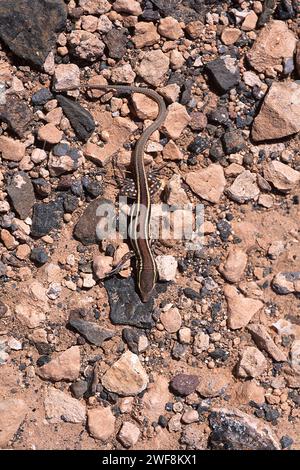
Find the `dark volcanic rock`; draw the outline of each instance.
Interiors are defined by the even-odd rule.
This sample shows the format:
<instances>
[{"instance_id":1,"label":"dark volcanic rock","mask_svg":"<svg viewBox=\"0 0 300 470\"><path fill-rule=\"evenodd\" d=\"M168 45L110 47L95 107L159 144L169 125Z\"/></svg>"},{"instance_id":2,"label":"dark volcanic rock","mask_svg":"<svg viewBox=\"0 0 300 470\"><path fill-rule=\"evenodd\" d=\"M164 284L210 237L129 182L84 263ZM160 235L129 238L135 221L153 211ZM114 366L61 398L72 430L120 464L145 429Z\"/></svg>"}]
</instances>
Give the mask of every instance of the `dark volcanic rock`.
<instances>
[{"instance_id":1,"label":"dark volcanic rock","mask_svg":"<svg viewBox=\"0 0 300 470\"><path fill-rule=\"evenodd\" d=\"M35 190L38 195L42 198L48 197L51 193L52 188L50 182L42 178L38 178L33 180L32 181L33 185Z\"/></svg>"},{"instance_id":2,"label":"dark volcanic rock","mask_svg":"<svg viewBox=\"0 0 300 470\"><path fill-rule=\"evenodd\" d=\"M85 381L79 381L71 384L70 389L73 396L78 399L80 398L87 392L88 388L88 383Z\"/></svg>"},{"instance_id":3,"label":"dark volcanic rock","mask_svg":"<svg viewBox=\"0 0 300 470\"><path fill-rule=\"evenodd\" d=\"M276 437L269 426L258 419L251 416L236 409L228 409L223 408L214 410L210 415L209 420L212 431L210 438L210 443L213 449L222 450L280 450L280 445Z\"/></svg>"},{"instance_id":4,"label":"dark volcanic rock","mask_svg":"<svg viewBox=\"0 0 300 470\"><path fill-rule=\"evenodd\" d=\"M109 57L116 59L120 59L126 54L127 50L127 43L128 41L126 31L123 27L122 29L118 30L119 29L113 29L108 32L104 39L104 41L109 51Z\"/></svg>"},{"instance_id":5,"label":"dark volcanic rock","mask_svg":"<svg viewBox=\"0 0 300 470\"><path fill-rule=\"evenodd\" d=\"M5 105L0 105L0 120L4 121L7 123L11 130L15 132L19 137L23 137L33 117L33 113L27 103L14 94L8 94L6 97L6 101Z\"/></svg>"},{"instance_id":6,"label":"dark volcanic rock","mask_svg":"<svg viewBox=\"0 0 300 470\"><path fill-rule=\"evenodd\" d=\"M142 303L136 291L135 283L132 277L127 279L120 279L115 276L104 281L104 285L108 293L110 308L110 318L113 324L129 325L141 328L151 328L154 324L152 317L153 299L146 303Z\"/></svg>"},{"instance_id":7,"label":"dark volcanic rock","mask_svg":"<svg viewBox=\"0 0 300 470\"><path fill-rule=\"evenodd\" d=\"M220 233L220 237L222 241L227 241L229 237L231 234L231 230L232 230L231 226L228 222L227 220L223 219L217 223L217 227Z\"/></svg>"},{"instance_id":8,"label":"dark volcanic rock","mask_svg":"<svg viewBox=\"0 0 300 470\"><path fill-rule=\"evenodd\" d=\"M229 115L227 110L226 107L220 106L219 107L212 111L208 113L208 121L215 124L224 124L228 122L229 120Z\"/></svg>"},{"instance_id":9,"label":"dark volcanic rock","mask_svg":"<svg viewBox=\"0 0 300 470\"><path fill-rule=\"evenodd\" d=\"M281 437L280 442L282 449L285 449L290 447L294 442L292 438L289 436L285 435Z\"/></svg>"},{"instance_id":10,"label":"dark volcanic rock","mask_svg":"<svg viewBox=\"0 0 300 470\"><path fill-rule=\"evenodd\" d=\"M109 216L110 223L114 225L114 221L112 220L114 212L114 205L107 199L100 198L96 199L89 204L83 213L76 225L74 229L74 234L75 238L81 241L84 245L95 244L99 239L97 236L96 229L98 224L101 219L101 214L103 214L102 208L109 208L111 212ZM99 214L97 217L97 213Z\"/></svg>"},{"instance_id":11,"label":"dark volcanic rock","mask_svg":"<svg viewBox=\"0 0 300 470\"><path fill-rule=\"evenodd\" d=\"M42 106L46 104L47 102L53 98L53 95L48 88L41 88L32 95L31 99L34 106Z\"/></svg>"},{"instance_id":12,"label":"dark volcanic rock","mask_svg":"<svg viewBox=\"0 0 300 470\"><path fill-rule=\"evenodd\" d=\"M85 338L91 343L97 346L101 346L104 341L109 339L113 337L115 333L111 330L107 330L100 327L98 324L77 318L72 318L72 316L69 320L69 325L81 334Z\"/></svg>"},{"instance_id":13,"label":"dark volcanic rock","mask_svg":"<svg viewBox=\"0 0 300 470\"><path fill-rule=\"evenodd\" d=\"M144 335L143 331L132 328L124 328L122 332L122 336L128 347L134 354L139 354L139 340L142 335Z\"/></svg>"},{"instance_id":14,"label":"dark volcanic rock","mask_svg":"<svg viewBox=\"0 0 300 470\"><path fill-rule=\"evenodd\" d=\"M201 153L210 146L209 140L200 136L196 136L194 140L188 145L188 151L195 155L199 155Z\"/></svg>"},{"instance_id":15,"label":"dark volcanic rock","mask_svg":"<svg viewBox=\"0 0 300 470\"><path fill-rule=\"evenodd\" d=\"M234 131L229 131L224 134L223 137L223 143L225 151L227 155L234 153L236 153L245 148L246 143L244 138L242 132L237 130L232 130Z\"/></svg>"},{"instance_id":16,"label":"dark volcanic rock","mask_svg":"<svg viewBox=\"0 0 300 470\"><path fill-rule=\"evenodd\" d=\"M7 187L7 192L12 202L15 211L17 212L21 219L26 219L27 215L28 217L35 202L35 197L33 187L31 180L28 175L24 172L17 172L13 177L10 183Z\"/></svg>"},{"instance_id":17,"label":"dark volcanic rock","mask_svg":"<svg viewBox=\"0 0 300 470\"><path fill-rule=\"evenodd\" d=\"M52 152L55 156L59 156L59 157L67 155L68 151L69 151L70 147L68 143L59 143L53 147Z\"/></svg>"},{"instance_id":18,"label":"dark volcanic rock","mask_svg":"<svg viewBox=\"0 0 300 470\"><path fill-rule=\"evenodd\" d=\"M225 93L237 85L239 81L239 76L238 72L234 73L226 67L225 61L221 59L217 59L210 62L206 65L205 70L214 87L221 93Z\"/></svg>"},{"instance_id":19,"label":"dark volcanic rock","mask_svg":"<svg viewBox=\"0 0 300 470\"><path fill-rule=\"evenodd\" d=\"M76 102L66 97L61 95L57 95L56 98L62 108L64 113L69 120L78 138L84 141L88 140L95 128L95 122L91 114L84 108Z\"/></svg>"},{"instance_id":20,"label":"dark volcanic rock","mask_svg":"<svg viewBox=\"0 0 300 470\"><path fill-rule=\"evenodd\" d=\"M69 194L67 194L64 199L64 208L67 213L72 213L77 209L78 205L78 199L75 195Z\"/></svg>"},{"instance_id":21,"label":"dark volcanic rock","mask_svg":"<svg viewBox=\"0 0 300 470\"><path fill-rule=\"evenodd\" d=\"M47 252L41 247L37 247L32 249L30 255L30 259L39 266L41 266L46 263L48 262L49 258Z\"/></svg>"},{"instance_id":22,"label":"dark volcanic rock","mask_svg":"<svg viewBox=\"0 0 300 470\"><path fill-rule=\"evenodd\" d=\"M199 20L203 21L208 10L209 6L206 5L207 1L203 0L151 0L151 3L158 9L162 16L171 16L175 18L179 21L183 21L187 23L191 21Z\"/></svg>"},{"instance_id":23,"label":"dark volcanic rock","mask_svg":"<svg viewBox=\"0 0 300 470\"><path fill-rule=\"evenodd\" d=\"M201 299L201 297L200 293L191 288L188 287L183 289L183 292L186 297L192 300Z\"/></svg>"},{"instance_id":24,"label":"dark volcanic rock","mask_svg":"<svg viewBox=\"0 0 300 470\"><path fill-rule=\"evenodd\" d=\"M34 205L31 230L31 235L35 237L41 237L49 233L51 230L59 228L63 217L63 203L61 199L56 200L46 204L42 203L38 203Z\"/></svg>"},{"instance_id":25,"label":"dark volcanic rock","mask_svg":"<svg viewBox=\"0 0 300 470\"><path fill-rule=\"evenodd\" d=\"M173 378L170 383L170 388L171 390L175 395L186 396L194 392L196 389L199 383L199 379L196 375L184 374L179 374L174 377Z\"/></svg>"},{"instance_id":26,"label":"dark volcanic rock","mask_svg":"<svg viewBox=\"0 0 300 470\"><path fill-rule=\"evenodd\" d=\"M67 11L65 3L61 0L17 0L7 0L0 3L0 37L13 52L22 59L27 60L40 67L55 44L56 33L62 31L65 27L67 16Z\"/></svg>"}]
</instances>

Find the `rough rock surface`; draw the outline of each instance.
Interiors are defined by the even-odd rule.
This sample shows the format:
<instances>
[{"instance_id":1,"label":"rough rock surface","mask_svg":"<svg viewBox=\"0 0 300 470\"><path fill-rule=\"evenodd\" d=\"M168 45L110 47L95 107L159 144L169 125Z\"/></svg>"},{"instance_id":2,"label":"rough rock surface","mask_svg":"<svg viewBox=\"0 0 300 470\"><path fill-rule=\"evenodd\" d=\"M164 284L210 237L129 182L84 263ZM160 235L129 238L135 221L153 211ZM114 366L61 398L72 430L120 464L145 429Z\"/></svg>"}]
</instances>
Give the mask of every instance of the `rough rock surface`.
<instances>
[{"instance_id":1,"label":"rough rock surface","mask_svg":"<svg viewBox=\"0 0 300 470\"><path fill-rule=\"evenodd\" d=\"M52 387L47 390L44 402L45 410L47 419L52 423L59 423L63 421L71 423L81 423L85 422L86 416L86 409L85 405L78 400L69 396L68 394L61 391Z\"/></svg>"},{"instance_id":2,"label":"rough rock surface","mask_svg":"<svg viewBox=\"0 0 300 470\"><path fill-rule=\"evenodd\" d=\"M14 436L18 430L24 419L26 415L27 411L27 405L23 400L11 398L12 399L2 400L0 402L0 447L5 448L9 442Z\"/></svg>"},{"instance_id":3,"label":"rough rock surface","mask_svg":"<svg viewBox=\"0 0 300 470\"><path fill-rule=\"evenodd\" d=\"M264 326L259 324L250 324L248 328L255 342L259 348L266 351L275 361L282 362L287 360L286 354L276 345L268 332Z\"/></svg>"},{"instance_id":4,"label":"rough rock surface","mask_svg":"<svg viewBox=\"0 0 300 470\"><path fill-rule=\"evenodd\" d=\"M284 21L274 20L276 21L270 21L261 31L257 37L253 46L249 52L247 57L252 67L260 73L272 70L281 65L283 59L293 57L296 44L296 37Z\"/></svg>"},{"instance_id":5,"label":"rough rock surface","mask_svg":"<svg viewBox=\"0 0 300 470\"><path fill-rule=\"evenodd\" d=\"M86 141L91 135L95 129L95 123L93 118L91 114L85 109L77 103L70 99L63 96L56 96L57 99L65 114L69 120L77 135L81 140Z\"/></svg>"},{"instance_id":6,"label":"rough rock surface","mask_svg":"<svg viewBox=\"0 0 300 470\"><path fill-rule=\"evenodd\" d=\"M88 411L88 426L89 432L92 437L101 441L102 442L106 442L113 435L114 431L115 423L116 419L112 413L109 407L107 408L94 408Z\"/></svg>"},{"instance_id":7,"label":"rough rock surface","mask_svg":"<svg viewBox=\"0 0 300 470\"><path fill-rule=\"evenodd\" d=\"M186 175L186 183L190 186L192 190L202 198L210 202L214 203L218 202L224 190L226 182L223 170L221 166L216 164L210 164L207 168L199 170L198 172L192 172Z\"/></svg>"},{"instance_id":8,"label":"rough rock surface","mask_svg":"<svg viewBox=\"0 0 300 470\"><path fill-rule=\"evenodd\" d=\"M123 354L119 360L114 363L110 369L106 372L102 378L102 385L108 390L123 396L134 396L141 392L147 387L148 381L148 377L139 360L138 356L129 351L128 351Z\"/></svg>"},{"instance_id":9,"label":"rough rock surface","mask_svg":"<svg viewBox=\"0 0 300 470\"><path fill-rule=\"evenodd\" d=\"M14 53L23 59L27 60L36 65L41 66L55 43L56 37L56 33L62 31L65 26L67 15L65 3L60 0L21 0L17 2L9 0L1 4L0 11L0 37Z\"/></svg>"},{"instance_id":10,"label":"rough rock surface","mask_svg":"<svg viewBox=\"0 0 300 470\"><path fill-rule=\"evenodd\" d=\"M263 303L259 300L254 299L246 297L239 293L235 287L229 285L225 285L224 292L226 298L228 309L228 321L227 321L229 328L236 329L242 328L248 324L251 320L254 315L263 307Z\"/></svg>"},{"instance_id":11,"label":"rough rock surface","mask_svg":"<svg viewBox=\"0 0 300 470\"><path fill-rule=\"evenodd\" d=\"M248 450L280 450L280 445L276 437L268 424L261 423L261 421L251 416L236 409L230 409L222 408L213 410L210 416L210 424L212 431L210 439L213 449Z\"/></svg>"},{"instance_id":12,"label":"rough rock surface","mask_svg":"<svg viewBox=\"0 0 300 470\"><path fill-rule=\"evenodd\" d=\"M268 181L273 184L275 188L283 192L288 192L294 188L298 184L300 180L300 172L293 169L289 166L281 162L277 161L273 161L265 165L264 170L264 178Z\"/></svg>"},{"instance_id":13,"label":"rough rock surface","mask_svg":"<svg viewBox=\"0 0 300 470\"><path fill-rule=\"evenodd\" d=\"M278 139L299 132L300 128L300 84L293 82L289 83L273 83L265 99L258 115L255 119L252 129L252 136L255 141Z\"/></svg>"},{"instance_id":14,"label":"rough rock surface","mask_svg":"<svg viewBox=\"0 0 300 470\"><path fill-rule=\"evenodd\" d=\"M31 180L25 172L21 172L19 173L15 173L10 183L7 187L7 191L12 201L13 206L17 213L21 219L26 219L26 217L30 215L31 210L35 202L35 197L33 187Z\"/></svg>"},{"instance_id":15,"label":"rough rock surface","mask_svg":"<svg viewBox=\"0 0 300 470\"><path fill-rule=\"evenodd\" d=\"M38 369L38 373L40 377L56 382L62 380L67 380L71 381L77 379L79 375L80 369L80 350L78 346L73 346L65 351L61 353L56 357L49 362Z\"/></svg>"}]
</instances>

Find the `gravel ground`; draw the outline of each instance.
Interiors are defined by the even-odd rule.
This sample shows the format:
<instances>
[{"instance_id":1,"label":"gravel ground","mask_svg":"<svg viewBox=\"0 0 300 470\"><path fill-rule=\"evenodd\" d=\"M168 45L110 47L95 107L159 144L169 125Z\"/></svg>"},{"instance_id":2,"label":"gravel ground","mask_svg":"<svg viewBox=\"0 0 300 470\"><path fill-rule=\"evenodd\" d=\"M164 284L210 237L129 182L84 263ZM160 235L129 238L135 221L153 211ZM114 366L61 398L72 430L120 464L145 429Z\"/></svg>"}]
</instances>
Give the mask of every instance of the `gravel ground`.
<instances>
[{"instance_id":1,"label":"gravel ground","mask_svg":"<svg viewBox=\"0 0 300 470\"><path fill-rule=\"evenodd\" d=\"M300 120L300 73L299 2L295 0L75 0L19 0L8 0L0 4L0 411L0 449L168 449L240 449L300 449L300 165L299 142ZM100 90L63 92L66 88L84 83L137 85L152 88L163 96L168 107L165 122L146 145L145 161L149 172L158 175L160 188L153 197L152 228L162 220L167 227L166 208L171 212L171 229L188 213L187 205L203 204L202 246L191 249L190 239L160 233L152 245L160 280L150 302L141 303L135 286L134 263L128 262L117 276L106 276L131 247L120 231L121 214L129 211L119 203L119 191L132 186L129 178L131 152L142 131L157 117L158 107L151 99L137 93L127 97ZM95 229L102 222L96 211L106 201L116 210L117 235L100 241Z\"/></svg>"}]
</instances>

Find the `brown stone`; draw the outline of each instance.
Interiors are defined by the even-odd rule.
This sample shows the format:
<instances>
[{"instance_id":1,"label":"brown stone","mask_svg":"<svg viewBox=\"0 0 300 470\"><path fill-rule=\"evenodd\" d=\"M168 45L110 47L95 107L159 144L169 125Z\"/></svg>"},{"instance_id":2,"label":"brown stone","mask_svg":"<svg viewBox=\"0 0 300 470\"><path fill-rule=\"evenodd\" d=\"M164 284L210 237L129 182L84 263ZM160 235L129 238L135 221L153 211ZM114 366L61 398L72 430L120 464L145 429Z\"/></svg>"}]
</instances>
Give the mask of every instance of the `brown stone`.
<instances>
[{"instance_id":1,"label":"brown stone","mask_svg":"<svg viewBox=\"0 0 300 470\"><path fill-rule=\"evenodd\" d=\"M138 440L140 435L140 431L138 427L134 424L128 421L125 421L122 426L118 434L118 439L122 444L124 447L129 448L133 446L137 443Z\"/></svg>"},{"instance_id":2,"label":"brown stone","mask_svg":"<svg viewBox=\"0 0 300 470\"><path fill-rule=\"evenodd\" d=\"M137 355L129 351L126 351L119 360L114 363L107 371L102 378L102 385L108 390L123 396L132 396L136 395L145 389L148 384L148 377Z\"/></svg>"},{"instance_id":3,"label":"brown stone","mask_svg":"<svg viewBox=\"0 0 300 470\"><path fill-rule=\"evenodd\" d=\"M202 36L205 32L205 25L200 21L198 20L188 23L185 29L188 34L192 39L196 39Z\"/></svg>"},{"instance_id":4,"label":"brown stone","mask_svg":"<svg viewBox=\"0 0 300 470\"><path fill-rule=\"evenodd\" d=\"M162 128L163 132L167 134L171 139L175 139L179 138L182 132L188 124L190 120L190 117L186 110L185 106L184 106L179 103L172 103L168 108L167 115Z\"/></svg>"},{"instance_id":5,"label":"brown stone","mask_svg":"<svg viewBox=\"0 0 300 470\"><path fill-rule=\"evenodd\" d=\"M215 203L219 202L224 190L226 182L223 169L220 164L210 164L208 167L195 171L188 173L185 178L186 182L190 187L192 191L202 198L210 202Z\"/></svg>"},{"instance_id":6,"label":"brown stone","mask_svg":"<svg viewBox=\"0 0 300 470\"><path fill-rule=\"evenodd\" d=\"M94 15L102 14L107 12L111 10L111 5L108 0L79 0L79 5L81 12L80 17L82 14L82 10L86 13Z\"/></svg>"},{"instance_id":7,"label":"brown stone","mask_svg":"<svg viewBox=\"0 0 300 470\"><path fill-rule=\"evenodd\" d=\"M1 155L4 160L8 160L18 162L25 156L25 151L26 149L25 144L11 138L2 135L1 137L0 135L0 151Z\"/></svg>"},{"instance_id":8,"label":"brown stone","mask_svg":"<svg viewBox=\"0 0 300 470\"><path fill-rule=\"evenodd\" d=\"M79 67L75 64L60 64L56 65L54 75L54 85L56 91L62 91L67 88L79 86L80 84L80 71Z\"/></svg>"},{"instance_id":9,"label":"brown stone","mask_svg":"<svg viewBox=\"0 0 300 470\"><path fill-rule=\"evenodd\" d=\"M140 4L138 1L134 0L115 0L113 4L113 8L115 11L129 14L133 15L138 16L142 13L142 9Z\"/></svg>"},{"instance_id":10,"label":"brown stone","mask_svg":"<svg viewBox=\"0 0 300 470\"><path fill-rule=\"evenodd\" d=\"M179 310L175 307L171 308L166 311L162 312L160 316L160 320L164 327L169 333L173 333L177 332L180 328L181 327L182 319Z\"/></svg>"},{"instance_id":11,"label":"brown stone","mask_svg":"<svg viewBox=\"0 0 300 470\"><path fill-rule=\"evenodd\" d=\"M132 96L132 100L135 111L138 117L139 118L143 120L148 119L152 120L156 119L156 118L158 114L158 104L152 99L140 93L134 93Z\"/></svg>"},{"instance_id":12,"label":"brown stone","mask_svg":"<svg viewBox=\"0 0 300 470\"><path fill-rule=\"evenodd\" d=\"M1 229L0 236L1 240L6 248L9 250L10 250L14 249L17 245L17 242L12 234L6 229Z\"/></svg>"},{"instance_id":13,"label":"brown stone","mask_svg":"<svg viewBox=\"0 0 300 470\"><path fill-rule=\"evenodd\" d=\"M166 100L166 101L171 103L177 101L180 93L180 88L177 83L173 83L160 88L159 87L159 92Z\"/></svg>"},{"instance_id":14,"label":"brown stone","mask_svg":"<svg viewBox=\"0 0 300 470\"><path fill-rule=\"evenodd\" d=\"M165 146L163 150L163 156L164 160L170 160L174 161L178 160L182 160L184 156L173 140L169 140L169 141Z\"/></svg>"},{"instance_id":15,"label":"brown stone","mask_svg":"<svg viewBox=\"0 0 300 470\"><path fill-rule=\"evenodd\" d=\"M112 270L113 258L111 257L100 254L101 255L96 255L93 259L93 269L95 276L99 279L104 279L111 270Z\"/></svg>"},{"instance_id":16,"label":"brown stone","mask_svg":"<svg viewBox=\"0 0 300 470\"><path fill-rule=\"evenodd\" d=\"M257 180L256 173L251 173L248 169L237 176L232 185L227 189L227 193L230 198L235 201L242 204L247 202L251 200L256 200L260 193L260 191L256 181Z\"/></svg>"},{"instance_id":17,"label":"brown stone","mask_svg":"<svg viewBox=\"0 0 300 470\"><path fill-rule=\"evenodd\" d=\"M110 407L104 408L95 408L88 411L88 428L90 435L96 439L102 441L100 442L105 442L109 440L114 433L114 429L116 418L112 413Z\"/></svg>"},{"instance_id":18,"label":"brown stone","mask_svg":"<svg viewBox=\"0 0 300 470\"><path fill-rule=\"evenodd\" d=\"M251 320L254 315L262 308L264 304L259 300L254 299L245 297L234 287L230 285L225 285L224 290L225 297L227 302L228 316L227 323L229 328L234 329L238 329L243 327L247 325Z\"/></svg>"},{"instance_id":19,"label":"brown stone","mask_svg":"<svg viewBox=\"0 0 300 470\"><path fill-rule=\"evenodd\" d=\"M221 37L222 42L226 45L231 45L235 43L239 38L241 36L241 32L239 29L235 28L225 27L222 32Z\"/></svg>"},{"instance_id":20,"label":"brown stone","mask_svg":"<svg viewBox=\"0 0 300 470\"><path fill-rule=\"evenodd\" d=\"M263 104L259 113L256 117L252 129L252 136L255 141L277 139L297 133L300 129L300 85L295 82L274 82L264 100Z\"/></svg>"},{"instance_id":21,"label":"brown stone","mask_svg":"<svg viewBox=\"0 0 300 470\"><path fill-rule=\"evenodd\" d=\"M113 68L111 72L111 81L114 83L118 83L131 84L133 83L136 76L135 72L132 69L131 65L129 63Z\"/></svg>"},{"instance_id":22,"label":"brown stone","mask_svg":"<svg viewBox=\"0 0 300 470\"><path fill-rule=\"evenodd\" d=\"M18 321L23 325L29 328L36 328L44 322L46 318L44 310L37 305L35 306L31 306L24 302L15 305L15 314Z\"/></svg>"},{"instance_id":23,"label":"brown stone","mask_svg":"<svg viewBox=\"0 0 300 470\"><path fill-rule=\"evenodd\" d=\"M226 369L218 368L220 369L202 369L198 375L199 379L199 384L197 387L197 391L202 397L207 398L211 398L224 395L228 389L232 380L230 372Z\"/></svg>"},{"instance_id":24,"label":"brown stone","mask_svg":"<svg viewBox=\"0 0 300 470\"><path fill-rule=\"evenodd\" d=\"M254 341L260 349L265 350L275 361L279 362L283 362L287 360L287 356L285 352L284 352L276 345L268 332L264 326L260 324L252 324L248 326L248 328Z\"/></svg>"},{"instance_id":25,"label":"brown stone","mask_svg":"<svg viewBox=\"0 0 300 470\"><path fill-rule=\"evenodd\" d=\"M234 283L240 281L247 265L247 255L240 247L232 246L229 251L227 257L226 261L223 268L220 271L227 281Z\"/></svg>"},{"instance_id":26,"label":"brown stone","mask_svg":"<svg viewBox=\"0 0 300 470\"><path fill-rule=\"evenodd\" d=\"M160 35L168 39L175 40L180 38L184 35L179 23L176 19L170 16L160 19L160 22L158 27L158 31Z\"/></svg>"},{"instance_id":27,"label":"brown stone","mask_svg":"<svg viewBox=\"0 0 300 470\"><path fill-rule=\"evenodd\" d=\"M9 398L11 399L1 400L0 403L0 446L2 449L6 447L9 443L9 442L15 435L26 416L27 410L28 409L26 404L23 400L15 398Z\"/></svg>"},{"instance_id":28,"label":"brown stone","mask_svg":"<svg viewBox=\"0 0 300 470\"><path fill-rule=\"evenodd\" d=\"M252 48L247 55L249 62L254 69L261 73L268 71L272 71L282 64L283 59L292 58L295 50L297 40L293 32L288 27L287 22L275 20L267 23L258 35Z\"/></svg>"},{"instance_id":29,"label":"brown stone","mask_svg":"<svg viewBox=\"0 0 300 470\"><path fill-rule=\"evenodd\" d=\"M267 362L264 356L257 348L253 347L246 347L241 353L239 362L237 368L237 373L239 377L246 378L250 377L252 378L259 377L266 370L267 366Z\"/></svg>"},{"instance_id":30,"label":"brown stone","mask_svg":"<svg viewBox=\"0 0 300 470\"><path fill-rule=\"evenodd\" d=\"M63 132L59 130L51 123L50 123L43 126L38 129L38 139L46 142L50 144L54 144L58 143L62 140L63 134Z\"/></svg>"},{"instance_id":31,"label":"brown stone","mask_svg":"<svg viewBox=\"0 0 300 470\"><path fill-rule=\"evenodd\" d=\"M148 418L150 422L157 421L160 415L163 415L165 411L165 406L167 402L171 400L171 395L169 391L169 384L167 378L161 375L154 377L154 381L150 384L146 392L143 397L142 401L143 407L143 414Z\"/></svg>"},{"instance_id":32,"label":"brown stone","mask_svg":"<svg viewBox=\"0 0 300 470\"><path fill-rule=\"evenodd\" d=\"M72 381L78 378L80 371L80 350L79 346L73 346L60 354L57 357L53 358L50 362L44 365L37 370L38 375L44 379L55 381L67 380Z\"/></svg>"},{"instance_id":33,"label":"brown stone","mask_svg":"<svg viewBox=\"0 0 300 470\"><path fill-rule=\"evenodd\" d=\"M199 420L199 415L198 411L193 409L188 409L190 410L185 411L182 417L182 422L185 424L189 424L200 421Z\"/></svg>"},{"instance_id":34,"label":"brown stone","mask_svg":"<svg viewBox=\"0 0 300 470\"><path fill-rule=\"evenodd\" d=\"M233 400L240 404L247 404L251 401L254 401L255 403L262 404L265 402L265 392L264 388L258 385L255 380L251 380L243 383L237 383L233 389Z\"/></svg>"},{"instance_id":35,"label":"brown stone","mask_svg":"<svg viewBox=\"0 0 300 470\"><path fill-rule=\"evenodd\" d=\"M178 175L173 175L171 179L169 181L165 189L165 193L166 201L169 205L172 205L177 207L181 207L185 205L189 202L188 199L187 195L185 191L182 187L181 181L181 177Z\"/></svg>"},{"instance_id":36,"label":"brown stone","mask_svg":"<svg viewBox=\"0 0 300 470\"><path fill-rule=\"evenodd\" d=\"M245 18L241 27L242 30L245 31L251 31L256 28L256 26L258 18L256 14L252 9L247 16Z\"/></svg>"},{"instance_id":37,"label":"brown stone","mask_svg":"<svg viewBox=\"0 0 300 470\"><path fill-rule=\"evenodd\" d=\"M146 53L141 62L138 68L138 73L145 81L151 85L156 86L160 85L162 83L169 68L169 58L160 50L153 50Z\"/></svg>"},{"instance_id":38,"label":"brown stone","mask_svg":"<svg viewBox=\"0 0 300 470\"><path fill-rule=\"evenodd\" d=\"M275 188L283 192L288 192L294 188L299 183L300 179L300 172L293 169L288 165L278 161L274 160L265 164L264 169L264 178L268 181L273 184Z\"/></svg>"},{"instance_id":39,"label":"brown stone","mask_svg":"<svg viewBox=\"0 0 300 470\"><path fill-rule=\"evenodd\" d=\"M101 57L105 48L105 44L101 41L97 35L87 31L74 29L69 36L69 44L73 54L81 59L93 62Z\"/></svg>"},{"instance_id":40,"label":"brown stone","mask_svg":"<svg viewBox=\"0 0 300 470\"><path fill-rule=\"evenodd\" d=\"M137 49L140 49L144 47L153 45L157 43L160 39L160 37L155 26L152 22L140 22L135 25L135 33L132 39L132 41Z\"/></svg>"},{"instance_id":41,"label":"brown stone","mask_svg":"<svg viewBox=\"0 0 300 470\"><path fill-rule=\"evenodd\" d=\"M44 403L46 416L50 423L60 423L64 422L77 423L81 423L85 422L86 416L86 409L85 405L78 400L69 396L68 394L61 391L51 386L47 391Z\"/></svg>"}]
</instances>

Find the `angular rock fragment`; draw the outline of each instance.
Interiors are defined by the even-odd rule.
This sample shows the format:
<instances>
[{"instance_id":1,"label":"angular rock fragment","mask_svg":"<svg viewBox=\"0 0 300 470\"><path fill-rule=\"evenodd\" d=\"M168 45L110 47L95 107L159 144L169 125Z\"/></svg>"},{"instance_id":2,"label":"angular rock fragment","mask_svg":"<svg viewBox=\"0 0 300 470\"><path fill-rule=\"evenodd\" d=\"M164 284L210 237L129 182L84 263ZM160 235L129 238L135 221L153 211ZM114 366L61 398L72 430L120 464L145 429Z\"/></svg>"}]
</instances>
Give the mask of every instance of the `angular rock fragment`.
<instances>
[{"instance_id":1,"label":"angular rock fragment","mask_svg":"<svg viewBox=\"0 0 300 470\"><path fill-rule=\"evenodd\" d=\"M61 0L20 0L16 3L15 0L8 0L1 2L0 11L0 37L12 51L23 60L27 60L40 67L44 62L51 49L55 46L56 34L64 29L67 18L67 11L65 3Z\"/></svg>"},{"instance_id":2,"label":"angular rock fragment","mask_svg":"<svg viewBox=\"0 0 300 470\"><path fill-rule=\"evenodd\" d=\"M259 113L255 118L252 129L252 136L255 141L262 141L282 138L299 132L300 128L300 85L296 82L274 82L270 88L268 93L265 98Z\"/></svg>"},{"instance_id":3,"label":"angular rock fragment","mask_svg":"<svg viewBox=\"0 0 300 470\"><path fill-rule=\"evenodd\" d=\"M97 324L93 322L89 322L81 319L71 318L70 317L69 324L76 330L85 338L91 343L97 346L101 346L104 341L109 339L113 337L115 333L114 331L104 329Z\"/></svg>"},{"instance_id":4,"label":"angular rock fragment","mask_svg":"<svg viewBox=\"0 0 300 470\"><path fill-rule=\"evenodd\" d=\"M248 330L249 330L253 339L259 348L266 351L275 361L280 362L286 361L287 359L286 353L285 353L276 345L264 326L259 324L252 324L248 326Z\"/></svg>"},{"instance_id":5,"label":"angular rock fragment","mask_svg":"<svg viewBox=\"0 0 300 470\"><path fill-rule=\"evenodd\" d=\"M13 207L21 219L26 219L30 214L32 208L35 202L35 197L32 183L27 173L23 172L15 173L7 187L7 192L12 202Z\"/></svg>"},{"instance_id":6,"label":"angular rock fragment","mask_svg":"<svg viewBox=\"0 0 300 470\"><path fill-rule=\"evenodd\" d=\"M148 386L148 377L139 360L138 356L129 351L127 351L122 355L120 359L113 364L106 372L102 378L102 385L108 390L122 396L134 396L143 391Z\"/></svg>"},{"instance_id":7,"label":"angular rock fragment","mask_svg":"<svg viewBox=\"0 0 300 470\"><path fill-rule=\"evenodd\" d=\"M75 423L81 423L85 422L86 418L86 406L78 400L69 396L68 394L61 391L53 387L51 387L47 390L44 402L46 416L50 423L60 423L64 422Z\"/></svg>"},{"instance_id":8,"label":"angular rock fragment","mask_svg":"<svg viewBox=\"0 0 300 470\"><path fill-rule=\"evenodd\" d=\"M56 98L62 108L65 115L66 115L75 131L77 136L82 140L85 141L89 138L95 129L95 122L92 116L89 111L84 108L76 102L66 97L57 95Z\"/></svg>"},{"instance_id":9,"label":"angular rock fragment","mask_svg":"<svg viewBox=\"0 0 300 470\"><path fill-rule=\"evenodd\" d=\"M210 442L213 449L219 450L224 449L229 450L280 450L281 448L277 438L271 429L270 426L251 416L236 409L219 408L213 409L209 418L210 426L212 430L210 437Z\"/></svg>"}]
</instances>

